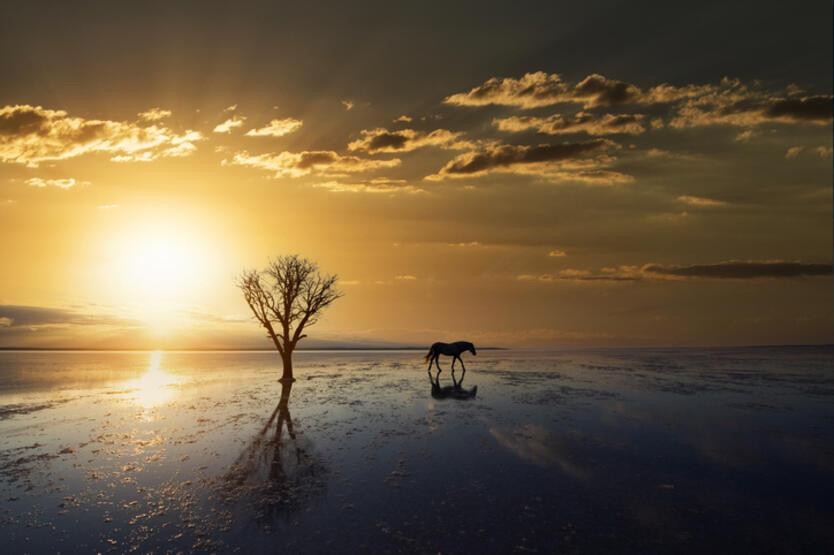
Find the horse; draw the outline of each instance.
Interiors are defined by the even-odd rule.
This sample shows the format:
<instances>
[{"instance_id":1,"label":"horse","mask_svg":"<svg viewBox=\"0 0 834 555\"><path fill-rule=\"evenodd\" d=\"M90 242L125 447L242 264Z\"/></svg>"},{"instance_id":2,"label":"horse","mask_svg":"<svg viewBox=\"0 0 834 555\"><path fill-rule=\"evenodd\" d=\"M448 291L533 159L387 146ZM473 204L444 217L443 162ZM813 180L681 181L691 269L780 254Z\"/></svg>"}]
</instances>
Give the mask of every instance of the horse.
<instances>
[{"instance_id":1,"label":"horse","mask_svg":"<svg viewBox=\"0 0 834 555\"><path fill-rule=\"evenodd\" d=\"M475 355L477 354L474 346L471 342L461 341L451 343L436 342L432 344L425 358L429 362L427 370L430 380L432 376L431 371L432 364L436 365L438 371L435 381L439 381L439 376L442 370L438 361L440 354L453 357L451 368L453 383L457 386L464 380L466 370L465 366L460 356L462 353L468 351ZM459 361L463 369L463 373L460 382L457 382L455 378L454 367L456 361Z\"/></svg>"}]
</instances>

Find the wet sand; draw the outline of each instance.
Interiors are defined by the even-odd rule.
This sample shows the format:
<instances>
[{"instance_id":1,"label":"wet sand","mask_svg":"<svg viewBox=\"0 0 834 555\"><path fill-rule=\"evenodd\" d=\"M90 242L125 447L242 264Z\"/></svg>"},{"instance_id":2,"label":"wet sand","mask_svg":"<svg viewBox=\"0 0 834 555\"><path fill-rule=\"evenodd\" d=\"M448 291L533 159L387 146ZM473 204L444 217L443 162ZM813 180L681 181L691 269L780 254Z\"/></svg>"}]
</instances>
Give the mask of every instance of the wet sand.
<instances>
[{"instance_id":1,"label":"wet sand","mask_svg":"<svg viewBox=\"0 0 834 555\"><path fill-rule=\"evenodd\" d=\"M166 552L170 551L463 553L468 552L832 552L834 546L834 352L830 348L698 350L494 351L467 359L466 389L477 386L476 395L434 395L419 352L298 352L295 384L284 388L277 381L280 361L274 353L0 353L0 538L5 552ZM442 360L441 386L449 386L448 360Z\"/></svg>"}]
</instances>

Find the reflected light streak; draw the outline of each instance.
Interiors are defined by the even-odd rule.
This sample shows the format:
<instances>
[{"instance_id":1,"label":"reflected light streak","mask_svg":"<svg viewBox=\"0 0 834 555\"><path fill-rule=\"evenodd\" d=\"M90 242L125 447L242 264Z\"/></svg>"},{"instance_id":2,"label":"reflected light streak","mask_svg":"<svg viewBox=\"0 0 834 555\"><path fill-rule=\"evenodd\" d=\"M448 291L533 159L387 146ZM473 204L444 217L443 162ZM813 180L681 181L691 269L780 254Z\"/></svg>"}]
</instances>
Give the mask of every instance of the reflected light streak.
<instances>
[{"instance_id":1,"label":"reflected light streak","mask_svg":"<svg viewBox=\"0 0 834 555\"><path fill-rule=\"evenodd\" d=\"M129 381L126 385L131 389L129 396L138 406L146 410L152 409L168 402L178 394L179 390L178 386L182 383L182 379L166 371L162 367L163 352L155 351L150 354L148 369L139 378Z\"/></svg>"}]
</instances>

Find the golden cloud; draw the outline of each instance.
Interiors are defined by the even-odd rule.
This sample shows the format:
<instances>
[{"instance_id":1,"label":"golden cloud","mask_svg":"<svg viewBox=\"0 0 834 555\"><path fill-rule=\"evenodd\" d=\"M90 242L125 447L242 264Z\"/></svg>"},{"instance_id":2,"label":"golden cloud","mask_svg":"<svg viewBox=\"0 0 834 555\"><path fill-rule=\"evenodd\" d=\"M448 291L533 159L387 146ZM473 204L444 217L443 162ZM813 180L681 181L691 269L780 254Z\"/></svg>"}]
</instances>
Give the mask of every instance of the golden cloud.
<instances>
[{"instance_id":1,"label":"golden cloud","mask_svg":"<svg viewBox=\"0 0 834 555\"><path fill-rule=\"evenodd\" d=\"M139 113L138 116L141 120L150 121L158 121L170 117L173 113L169 110L165 110L158 107L154 107L146 111Z\"/></svg>"},{"instance_id":2,"label":"golden cloud","mask_svg":"<svg viewBox=\"0 0 834 555\"><path fill-rule=\"evenodd\" d=\"M144 126L136 122L126 122L90 119L69 116L66 111L46 109L40 106L17 105L0 108L0 162L15 163L36 167L42 162L68 159L87 154L101 152L111 154L114 161L147 161L162 157L187 156L197 149L193 143L203 138L199 132L189 130L179 135L168 128L157 124Z\"/></svg>"},{"instance_id":3,"label":"golden cloud","mask_svg":"<svg viewBox=\"0 0 834 555\"><path fill-rule=\"evenodd\" d=\"M708 198L690 195L677 196L677 201L695 207L716 207L727 206L726 202Z\"/></svg>"},{"instance_id":4,"label":"golden cloud","mask_svg":"<svg viewBox=\"0 0 834 555\"><path fill-rule=\"evenodd\" d=\"M817 95L803 96L801 91L792 86L783 92L773 93L757 88L751 88L736 80L724 78L719 85L711 88L707 93L686 100L679 108L675 117L669 124L676 129L716 125L752 127L767 123L797 124L801 123L821 125L829 124L832 119L832 95ZM745 142L752 138L751 134L747 136L739 135L738 140Z\"/></svg>"},{"instance_id":5,"label":"golden cloud","mask_svg":"<svg viewBox=\"0 0 834 555\"><path fill-rule=\"evenodd\" d=\"M230 133L233 129L241 127L244 123L246 119L244 116L237 115L233 115L232 117L227 119L221 123L214 127L213 132L216 133L226 134Z\"/></svg>"},{"instance_id":6,"label":"golden cloud","mask_svg":"<svg viewBox=\"0 0 834 555\"><path fill-rule=\"evenodd\" d=\"M373 129L360 131L360 138L348 144L348 150L353 151L362 151L370 153L383 153L406 152L412 151L422 147L431 146L450 149L461 149L474 148L474 143L459 139L463 134L459 132L454 132L444 129L438 129L427 133L410 129L395 130L391 131L384 128L377 128Z\"/></svg>"},{"instance_id":7,"label":"golden cloud","mask_svg":"<svg viewBox=\"0 0 834 555\"><path fill-rule=\"evenodd\" d=\"M631 176L604 168L615 160L606 151L618 148L618 144L606 139L593 139L583 142L533 145L534 146L504 144L490 145L483 149L464 153L455 157L439 170L437 174L426 176L430 180L439 180L450 178L478 177L495 172L499 172L542 176L553 182L566 182L570 181L591 185L613 185L627 183L634 180Z\"/></svg>"},{"instance_id":8,"label":"golden cloud","mask_svg":"<svg viewBox=\"0 0 834 555\"><path fill-rule=\"evenodd\" d=\"M273 119L265 127L249 130L245 136L258 137L280 137L293 132L301 128L303 124L302 120L291 118L286 118L282 119Z\"/></svg>"},{"instance_id":9,"label":"golden cloud","mask_svg":"<svg viewBox=\"0 0 834 555\"><path fill-rule=\"evenodd\" d=\"M643 124L644 116L640 114L605 114L599 117L587 112L580 112L571 117L564 117L558 113L544 118L527 116L515 116L494 119L492 123L501 131L518 132L534 129L539 133L551 135L575 133L585 133L591 135L626 134L638 135L646 130Z\"/></svg>"},{"instance_id":10,"label":"golden cloud","mask_svg":"<svg viewBox=\"0 0 834 555\"><path fill-rule=\"evenodd\" d=\"M256 155L243 151L235 154L231 159L222 160L222 165L236 165L256 168L273 172L275 177L300 177L312 174L327 175L346 173L353 173L395 167L401 163L400 159L382 160L374 160L353 156L341 155L334 151L304 151L295 153L286 151L276 154L271 153Z\"/></svg>"},{"instance_id":11,"label":"golden cloud","mask_svg":"<svg viewBox=\"0 0 834 555\"><path fill-rule=\"evenodd\" d=\"M314 187L326 189L332 192L363 193L402 193L413 194L426 192L422 189L410 184L404 180L397 180L382 178L377 178L369 181L357 182L329 181L315 184Z\"/></svg>"},{"instance_id":12,"label":"golden cloud","mask_svg":"<svg viewBox=\"0 0 834 555\"><path fill-rule=\"evenodd\" d=\"M77 185L87 185L90 183L86 181L79 181L73 178L67 178L47 179L36 177L26 180L26 184L33 187L39 188L54 187L64 189L69 189Z\"/></svg>"},{"instance_id":13,"label":"golden cloud","mask_svg":"<svg viewBox=\"0 0 834 555\"><path fill-rule=\"evenodd\" d=\"M669 103L702 95L711 89L711 85L687 85L682 87L666 84L661 84L644 91L635 85L596 74L589 75L574 85L567 83L557 74L549 74L540 71L526 74L520 78L492 78L467 92L454 94L444 99L444 103L461 106L479 106L494 105L511 106L529 109L568 103L582 104L586 108L612 106L627 104L652 104Z\"/></svg>"}]
</instances>

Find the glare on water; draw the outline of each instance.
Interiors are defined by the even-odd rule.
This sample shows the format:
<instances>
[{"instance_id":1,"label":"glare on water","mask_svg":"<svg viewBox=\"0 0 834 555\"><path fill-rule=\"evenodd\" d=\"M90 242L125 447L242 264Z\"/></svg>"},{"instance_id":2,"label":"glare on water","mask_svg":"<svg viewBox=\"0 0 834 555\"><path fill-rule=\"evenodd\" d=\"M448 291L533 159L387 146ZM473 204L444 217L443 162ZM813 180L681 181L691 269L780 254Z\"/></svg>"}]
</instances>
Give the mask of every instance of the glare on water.
<instances>
[{"instance_id":1,"label":"glare on water","mask_svg":"<svg viewBox=\"0 0 834 555\"><path fill-rule=\"evenodd\" d=\"M152 351L149 356L148 368L140 377L128 381L124 384L128 390L127 395L134 403L143 409L148 410L160 406L173 399L178 393L183 379L165 370L162 365L163 351Z\"/></svg>"}]
</instances>

